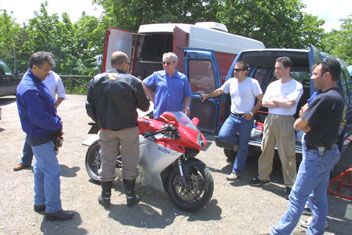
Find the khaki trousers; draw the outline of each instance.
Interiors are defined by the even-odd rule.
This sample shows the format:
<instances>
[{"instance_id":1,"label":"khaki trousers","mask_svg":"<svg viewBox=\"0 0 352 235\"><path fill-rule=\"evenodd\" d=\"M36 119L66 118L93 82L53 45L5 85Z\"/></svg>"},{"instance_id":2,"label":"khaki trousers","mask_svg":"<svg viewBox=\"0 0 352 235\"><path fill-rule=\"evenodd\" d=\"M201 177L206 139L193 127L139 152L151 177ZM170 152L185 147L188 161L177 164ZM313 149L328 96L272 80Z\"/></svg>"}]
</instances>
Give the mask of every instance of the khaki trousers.
<instances>
[{"instance_id":1,"label":"khaki trousers","mask_svg":"<svg viewBox=\"0 0 352 235\"><path fill-rule=\"evenodd\" d=\"M264 130L261 148L262 152L258 160L258 178L261 180L270 180L270 175L272 171L274 154L275 152L275 143L277 146L280 159L282 165L282 169L285 187L292 187L294 183L297 173L296 168L295 145L295 133L293 128L294 120L293 116L283 115L277 115L269 114L265 120L264 125Z\"/></svg>"},{"instance_id":2,"label":"khaki trousers","mask_svg":"<svg viewBox=\"0 0 352 235\"><path fill-rule=\"evenodd\" d=\"M101 166L99 170L99 178L102 182L106 182L111 181L116 177L115 172L117 156L121 153L122 161L122 173L123 179L132 180L138 176L138 172L137 165L139 161L139 138L138 127L134 127L117 131L107 130L100 130L99 135L101 143L101 149L102 159Z\"/></svg>"}]
</instances>

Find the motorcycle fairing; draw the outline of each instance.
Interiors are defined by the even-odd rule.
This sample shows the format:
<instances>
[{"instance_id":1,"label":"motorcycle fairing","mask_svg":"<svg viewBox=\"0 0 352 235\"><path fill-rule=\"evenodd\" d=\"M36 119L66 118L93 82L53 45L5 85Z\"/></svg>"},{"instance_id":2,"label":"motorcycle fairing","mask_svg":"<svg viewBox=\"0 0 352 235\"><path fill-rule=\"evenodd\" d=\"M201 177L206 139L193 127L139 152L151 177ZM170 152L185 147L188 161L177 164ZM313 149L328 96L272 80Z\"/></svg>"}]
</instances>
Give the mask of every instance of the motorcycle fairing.
<instances>
[{"instance_id":1,"label":"motorcycle fairing","mask_svg":"<svg viewBox=\"0 0 352 235\"><path fill-rule=\"evenodd\" d=\"M161 192L165 192L162 181L161 174L165 169L179 158L181 153L164 146L145 138L140 135L140 162L139 164L143 171L139 170L141 174L137 177L137 183L145 185L151 185L151 187Z\"/></svg>"}]
</instances>

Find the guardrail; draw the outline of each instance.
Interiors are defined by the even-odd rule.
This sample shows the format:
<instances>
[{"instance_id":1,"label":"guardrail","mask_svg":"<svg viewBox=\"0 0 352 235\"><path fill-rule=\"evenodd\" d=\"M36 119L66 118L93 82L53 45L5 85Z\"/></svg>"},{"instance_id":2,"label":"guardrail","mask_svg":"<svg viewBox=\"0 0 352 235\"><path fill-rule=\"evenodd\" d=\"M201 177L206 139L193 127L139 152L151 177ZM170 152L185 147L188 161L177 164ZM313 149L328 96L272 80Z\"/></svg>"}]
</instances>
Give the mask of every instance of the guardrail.
<instances>
[{"instance_id":1,"label":"guardrail","mask_svg":"<svg viewBox=\"0 0 352 235\"><path fill-rule=\"evenodd\" d=\"M66 88L67 86L68 88L68 92L66 89L66 93L72 94L75 92L76 94L78 90L78 93L86 93L83 91L87 90L89 83L90 79L94 78L92 76L82 75L60 75L61 78ZM83 81L78 78L85 79L87 79ZM79 84L79 86L76 86L75 83Z\"/></svg>"},{"instance_id":2,"label":"guardrail","mask_svg":"<svg viewBox=\"0 0 352 235\"><path fill-rule=\"evenodd\" d=\"M90 79L94 78L92 77L94 76L82 75L59 75L63 82L66 90L67 95L68 94L86 94L87 89L89 84ZM24 74L25 73L22 73L15 75L19 81L21 80ZM82 80L83 78L83 82Z\"/></svg>"}]
</instances>

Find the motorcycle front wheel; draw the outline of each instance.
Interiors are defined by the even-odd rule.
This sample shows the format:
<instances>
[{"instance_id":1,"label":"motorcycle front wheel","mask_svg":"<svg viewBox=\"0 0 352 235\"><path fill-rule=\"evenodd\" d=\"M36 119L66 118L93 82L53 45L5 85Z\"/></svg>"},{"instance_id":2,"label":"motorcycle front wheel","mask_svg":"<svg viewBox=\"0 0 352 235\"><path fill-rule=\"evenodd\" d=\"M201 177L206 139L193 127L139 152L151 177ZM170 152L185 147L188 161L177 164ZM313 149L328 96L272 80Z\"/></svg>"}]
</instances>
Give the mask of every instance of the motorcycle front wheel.
<instances>
[{"instance_id":1,"label":"motorcycle front wheel","mask_svg":"<svg viewBox=\"0 0 352 235\"><path fill-rule=\"evenodd\" d=\"M182 182L178 172L173 168L170 172L167 182L167 192L171 201L179 208L185 211L192 212L204 207L209 202L211 198L213 193L214 187L213 179L208 168L206 166L198 165L192 165L190 168L189 174L185 176L190 184L184 185Z\"/></svg>"},{"instance_id":2,"label":"motorcycle front wheel","mask_svg":"<svg viewBox=\"0 0 352 235\"><path fill-rule=\"evenodd\" d=\"M98 178L98 170L100 169L101 161L100 146L99 141L95 141L88 149L86 154L85 163L86 170L90 178L95 182L100 182Z\"/></svg>"}]
</instances>

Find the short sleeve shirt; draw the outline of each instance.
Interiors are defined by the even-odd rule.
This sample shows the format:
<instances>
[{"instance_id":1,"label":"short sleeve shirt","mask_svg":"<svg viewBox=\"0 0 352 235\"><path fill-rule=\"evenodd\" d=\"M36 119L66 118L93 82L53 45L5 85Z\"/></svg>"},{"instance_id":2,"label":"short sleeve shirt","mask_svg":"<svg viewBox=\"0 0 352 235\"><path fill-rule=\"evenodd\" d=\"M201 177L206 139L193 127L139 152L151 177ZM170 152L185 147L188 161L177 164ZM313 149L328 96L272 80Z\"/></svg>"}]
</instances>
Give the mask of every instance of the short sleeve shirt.
<instances>
[{"instance_id":1,"label":"short sleeve shirt","mask_svg":"<svg viewBox=\"0 0 352 235\"><path fill-rule=\"evenodd\" d=\"M309 107L304 113L301 118L307 121L311 129L311 131L307 133L305 139L306 143L310 145L323 146L329 146L338 142L338 130L341 119L343 114L344 106L344 99L340 91L336 88L332 88L324 92L323 92L317 97L314 100L309 106Z\"/></svg>"},{"instance_id":2,"label":"short sleeve shirt","mask_svg":"<svg viewBox=\"0 0 352 235\"><path fill-rule=\"evenodd\" d=\"M143 81L145 85L149 88L153 86L157 87L156 88L155 93L154 116L156 119L163 113L167 111L182 111L184 108L184 98L193 95L187 78L184 74L177 71L170 77L164 70L155 72Z\"/></svg>"},{"instance_id":3,"label":"short sleeve shirt","mask_svg":"<svg viewBox=\"0 0 352 235\"><path fill-rule=\"evenodd\" d=\"M297 105L303 93L303 88L302 84L298 82L294 79L292 79L286 83L282 83L281 80L273 81L275 82L270 83L263 97L263 101L267 100L271 100L273 97L277 98L294 100L296 103L293 107L289 108L277 107L279 108L269 108L269 113L271 114L282 115L294 115L296 112Z\"/></svg>"},{"instance_id":4,"label":"short sleeve shirt","mask_svg":"<svg viewBox=\"0 0 352 235\"><path fill-rule=\"evenodd\" d=\"M231 97L231 113L248 113L254 108L255 99L258 95L262 94L262 91L258 82L258 81L247 76L246 79L239 83L237 78L231 78L226 81L220 88L223 92L227 94L229 93Z\"/></svg>"}]
</instances>

